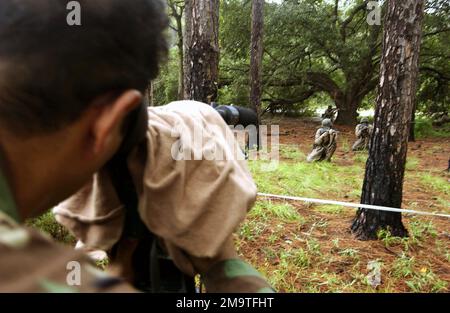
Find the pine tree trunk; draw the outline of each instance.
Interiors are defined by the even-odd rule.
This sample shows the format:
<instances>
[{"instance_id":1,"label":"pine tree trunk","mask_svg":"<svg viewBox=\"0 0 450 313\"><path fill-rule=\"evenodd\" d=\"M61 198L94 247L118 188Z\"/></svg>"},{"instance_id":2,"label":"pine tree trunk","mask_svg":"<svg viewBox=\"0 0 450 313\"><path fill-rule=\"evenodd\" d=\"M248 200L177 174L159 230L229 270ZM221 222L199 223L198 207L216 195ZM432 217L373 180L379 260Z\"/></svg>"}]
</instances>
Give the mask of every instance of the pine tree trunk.
<instances>
[{"instance_id":1,"label":"pine tree trunk","mask_svg":"<svg viewBox=\"0 0 450 313\"><path fill-rule=\"evenodd\" d=\"M424 0L388 0L388 7L385 19L382 54L376 111L373 135L371 139L361 199L361 203L401 208L402 194L404 173L407 153L408 136L417 87L418 65L421 37ZM407 231L403 225L401 214L389 212L359 209L352 226L352 230L359 239L376 239L378 230L387 229L395 236L407 236Z\"/></svg>"},{"instance_id":2,"label":"pine tree trunk","mask_svg":"<svg viewBox=\"0 0 450 313\"><path fill-rule=\"evenodd\" d=\"M261 119L261 103L262 89L261 85L262 69L263 45L264 12L264 0L253 0L252 5L252 27L251 36L250 59L250 105L257 113L259 126Z\"/></svg>"},{"instance_id":3,"label":"pine tree trunk","mask_svg":"<svg viewBox=\"0 0 450 313\"><path fill-rule=\"evenodd\" d=\"M176 31L177 36L178 62L179 71L178 74L178 81L177 100L184 100L184 42L183 25L184 3L174 0L167 0L167 3L170 9L169 12L170 17L175 21L175 26L171 27Z\"/></svg>"},{"instance_id":4,"label":"pine tree trunk","mask_svg":"<svg viewBox=\"0 0 450 313\"><path fill-rule=\"evenodd\" d=\"M184 41L183 37L182 16L180 15L176 17L177 30L178 40L177 44L178 50L179 67L178 88L178 100L183 100L184 98Z\"/></svg>"},{"instance_id":5,"label":"pine tree trunk","mask_svg":"<svg viewBox=\"0 0 450 313\"><path fill-rule=\"evenodd\" d=\"M209 103L216 100L217 96L219 56L219 43L218 39L219 23L219 0L186 0L185 5L185 24L184 47L184 98Z\"/></svg>"},{"instance_id":6,"label":"pine tree trunk","mask_svg":"<svg viewBox=\"0 0 450 313\"><path fill-rule=\"evenodd\" d=\"M336 106L339 110L335 123L341 125L349 125L353 126L356 125L358 116L357 110L361 103L361 100L352 98L350 95L344 96L342 97L342 101L336 101Z\"/></svg>"},{"instance_id":7,"label":"pine tree trunk","mask_svg":"<svg viewBox=\"0 0 450 313\"><path fill-rule=\"evenodd\" d=\"M407 139L411 142L415 142L416 138L415 137L415 119L416 109L416 105L415 103L412 112L411 121L411 125L409 135L409 139Z\"/></svg>"},{"instance_id":8,"label":"pine tree trunk","mask_svg":"<svg viewBox=\"0 0 450 313\"><path fill-rule=\"evenodd\" d=\"M150 81L146 92L147 104L152 107L154 106L154 85L152 81Z\"/></svg>"}]
</instances>

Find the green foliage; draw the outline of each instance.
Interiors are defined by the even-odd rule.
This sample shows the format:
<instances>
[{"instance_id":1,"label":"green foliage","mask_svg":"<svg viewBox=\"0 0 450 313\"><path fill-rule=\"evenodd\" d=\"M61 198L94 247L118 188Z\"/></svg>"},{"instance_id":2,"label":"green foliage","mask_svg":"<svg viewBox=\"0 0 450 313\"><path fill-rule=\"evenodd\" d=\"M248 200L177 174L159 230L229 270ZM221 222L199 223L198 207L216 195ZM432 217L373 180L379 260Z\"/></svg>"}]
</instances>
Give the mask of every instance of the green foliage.
<instances>
[{"instance_id":1,"label":"green foliage","mask_svg":"<svg viewBox=\"0 0 450 313\"><path fill-rule=\"evenodd\" d=\"M75 238L68 232L68 230L56 222L54 214L50 211L37 218L28 220L26 224L43 232L48 234L57 241L64 243L71 244L75 242Z\"/></svg>"},{"instance_id":2,"label":"green foliage","mask_svg":"<svg viewBox=\"0 0 450 313\"><path fill-rule=\"evenodd\" d=\"M263 105L273 113L282 113L292 116L313 114L316 108L334 103L331 97L337 89L344 91L356 88L368 96L375 85L373 78L376 67L366 66L366 61L372 59L373 53L377 51L376 43L381 39L379 27L371 27L365 22L366 14L365 10L355 10L363 1L359 0L340 6L337 18L333 15L334 5L325 1L309 0L305 1L284 1L280 3L265 3L264 31L263 82ZM249 59L251 2L240 0L223 0L221 4L221 28L220 32L221 54L220 75L221 87L219 101L243 104L247 102L248 94ZM310 71L314 73L331 82L325 86L309 76ZM372 106L373 100L363 101L362 107ZM344 21L354 11L354 18ZM372 93L369 97L374 98Z\"/></svg>"},{"instance_id":3,"label":"green foliage","mask_svg":"<svg viewBox=\"0 0 450 313\"><path fill-rule=\"evenodd\" d=\"M420 138L437 137L449 138L450 136L450 125L448 122L445 126L437 128L432 125L432 121L430 117L418 116L416 116L415 125L415 134L416 138Z\"/></svg>"},{"instance_id":4,"label":"green foliage","mask_svg":"<svg viewBox=\"0 0 450 313\"><path fill-rule=\"evenodd\" d=\"M154 102L155 106L159 106L164 105L177 100L178 86L178 76L179 70L178 57L178 49L175 47L169 51L168 61L161 67L160 75L153 81L154 87Z\"/></svg>"},{"instance_id":5,"label":"green foliage","mask_svg":"<svg viewBox=\"0 0 450 313\"><path fill-rule=\"evenodd\" d=\"M306 0L302 1L287 0L279 2L265 2L264 31L263 79L263 108L273 113L281 113L293 116L314 114L316 108L334 104L333 95L337 89L343 92L361 93L366 96L361 100L360 108L368 109L373 107L376 96L375 88L378 74L381 36L382 28L366 24L367 11L359 9L363 0L340 2L336 17L333 1ZM241 0L222 0L220 8L220 28L219 38L221 51L218 102L226 104L247 105L249 96L249 79L251 24L251 1ZM448 31L442 31L449 22L449 6L445 1L427 0L421 60L421 75L418 111L429 113L444 111L449 102L448 81L450 76ZM177 64L173 64L163 71L163 78L158 85L164 90L158 93L158 103L165 103L174 99L175 81L177 73ZM321 84L307 75L312 72L321 74Z\"/></svg>"},{"instance_id":6,"label":"green foliage","mask_svg":"<svg viewBox=\"0 0 450 313\"><path fill-rule=\"evenodd\" d=\"M448 30L448 25L450 25L450 2L443 0L427 0L426 6L423 30L423 38L421 48L420 68L421 72L418 93L418 109L428 115L439 112L448 112L449 108L450 96L449 84L450 78L450 51L448 48L450 45L450 38ZM450 130L447 129L447 135Z\"/></svg>"}]
</instances>

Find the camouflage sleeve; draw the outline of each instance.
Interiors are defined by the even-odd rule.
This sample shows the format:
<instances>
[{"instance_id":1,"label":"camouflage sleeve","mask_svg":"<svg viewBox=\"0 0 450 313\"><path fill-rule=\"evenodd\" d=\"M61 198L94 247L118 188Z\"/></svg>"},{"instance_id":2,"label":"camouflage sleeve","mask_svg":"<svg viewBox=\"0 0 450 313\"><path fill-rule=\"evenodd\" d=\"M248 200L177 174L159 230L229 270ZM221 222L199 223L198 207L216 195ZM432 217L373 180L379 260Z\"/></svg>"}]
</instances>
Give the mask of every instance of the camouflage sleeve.
<instances>
[{"instance_id":1,"label":"camouflage sleeve","mask_svg":"<svg viewBox=\"0 0 450 313\"><path fill-rule=\"evenodd\" d=\"M257 270L247 263L239 259L230 259L218 263L211 268L207 274L203 276L203 280L207 293L273 293L275 291L267 282Z\"/></svg>"},{"instance_id":2,"label":"camouflage sleeve","mask_svg":"<svg viewBox=\"0 0 450 313\"><path fill-rule=\"evenodd\" d=\"M114 277L98 269L88 258L78 251L54 242L47 236L34 230L23 227L0 211L0 292L53 293L108 292L137 292L133 288L120 278Z\"/></svg>"}]
</instances>

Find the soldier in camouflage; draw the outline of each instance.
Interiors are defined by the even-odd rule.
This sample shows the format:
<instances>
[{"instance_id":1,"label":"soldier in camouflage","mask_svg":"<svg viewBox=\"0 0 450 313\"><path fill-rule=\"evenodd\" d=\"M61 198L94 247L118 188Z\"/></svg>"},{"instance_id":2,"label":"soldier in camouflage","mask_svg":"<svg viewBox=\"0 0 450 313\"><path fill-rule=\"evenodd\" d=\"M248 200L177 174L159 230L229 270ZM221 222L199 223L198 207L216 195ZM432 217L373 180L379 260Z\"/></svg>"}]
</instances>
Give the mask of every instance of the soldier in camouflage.
<instances>
[{"instance_id":1,"label":"soldier in camouflage","mask_svg":"<svg viewBox=\"0 0 450 313\"><path fill-rule=\"evenodd\" d=\"M329 120L333 121L335 120L335 116L338 111L338 109L337 108L333 108L330 104L322 116L323 119L331 119Z\"/></svg>"},{"instance_id":2,"label":"soldier in camouflage","mask_svg":"<svg viewBox=\"0 0 450 313\"><path fill-rule=\"evenodd\" d=\"M124 140L129 115L142 105L143 95L149 82L157 76L159 62L168 50L163 34L168 23L162 1L148 0L123 1L119 0L79 1L83 11L83 27L68 27L65 18L67 11L65 2L49 0L2 0L0 4L0 172L0 292L136 292L128 282L128 273L133 271L131 259L136 247L133 241L119 241L124 225L124 213L115 193L104 192L107 197L83 198L88 217L78 212L60 211L61 216L89 248L100 248L88 244L101 243L106 246L118 245L111 271L102 272L80 251L55 243L44 234L21 225L26 220L40 215L82 189L89 196L93 180L109 191L113 188L108 180L96 180L105 166L116 154ZM218 162L177 161L170 159L172 138L169 123L181 119L186 126L185 133L193 130L189 127L200 122L187 114L187 108L177 110L174 106L154 111L154 117L159 116L160 128L148 128L146 140L149 149L142 151L135 147L137 166L155 169L134 182L144 198L139 208L149 217L144 223L163 241L169 254L177 260L176 265L187 275L201 274L208 292L273 292L266 280L251 266L238 257L231 235L255 201L256 189L245 165L231 159ZM206 104L197 104L197 113L219 123L220 115ZM108 209L104 215L96 215L96 208ZM187 194L189 202L181 202Z\"/></svg>"},{"instance_id":3,"label":"soldier in camouflage","mask_svg":"<svg viewBox=\"0 0 450 313\"><path fill-rule=\"evenodd\" d=\"M368 118L364 117L363 119L362 117L360 124L357 125L355 129L355 135L357 138L356 142L353 144L352 149L354 151L360 151L367 150L369 146L370 138L371 135L373 130L373 127L369 122Z\"/></svg>"},{"instance_id":4,"label":"soldier in camouflage","mask_svg":"<svg viewBox=\"0 0 450 313\"><path fill-rule=\"evenodd\" d=\"M324 119L322 122L322 127L318 129L315 135L315 139L313 149L307 158L307 162L311 162L326 161L330 162L333 155L336 149L337 145L337 131L332 128L332 121L329 119Z\"/></svg>"}]
</instances>

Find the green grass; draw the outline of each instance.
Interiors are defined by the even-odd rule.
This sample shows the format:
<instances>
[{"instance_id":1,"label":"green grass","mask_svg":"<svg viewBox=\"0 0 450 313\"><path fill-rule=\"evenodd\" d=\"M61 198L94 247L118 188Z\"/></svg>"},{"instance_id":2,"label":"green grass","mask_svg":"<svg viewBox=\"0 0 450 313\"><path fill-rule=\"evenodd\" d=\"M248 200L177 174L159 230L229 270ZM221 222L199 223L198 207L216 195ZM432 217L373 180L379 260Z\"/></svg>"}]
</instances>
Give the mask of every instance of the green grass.
<instances>
[{"instance_id":1,"label":"green grass","mask_svg":"<svg viewBox=\"0 0 450 313\"><path fill-rule=\"evenodd\" d=\"M340 150L341 150L347 154L351 152L351 145L350 145L348 140L346 139L342 139L340 145Z\"/></svg>"},{"instance_id":2,"label":"green grass","mask_svg":"<svg viewBox=\"0 0 450 313\"><path fill-rule=\"evenodd\" d=\"M310 239L308 239L307 242L306 247L307 245L307 251L312 255L318 255L318 256L322 255L321 251L321 247L319 242L316 239L312 238Z\"/></svg>"},{"instance_id":3,"label":"green grass","mask_svg":"<svg viewBox=\"0 0 450 313\"><path fill-rule=\"evenodd\" d=\"M260 236L267 228L267 224L260 222L256 220L247 220L246 222L242 224L238 232L239 237L243 239L243 240L250 241L258 240Z\"/></svg>"},{"instance_id":4,"label":"green grass","mask_svg":"<svg viewBox=\"0 0 450 313\"><path fill-rule=\"evenodd\" d=\"M342 206L334 205L322 205L315 207L315 211L332 214L338 214L342 213L344 209L343 208Z\"/></svg>"},{"instance_id":5,"label":"green grass","mask_svg":"<svg viewBox=\"0 0 450 313\"><path fill-rule=\"evenodd\" d=\"M50 211L37 218L28 220L26 224L39 230L50 235L54 239L59 242L69 244L73 244L75 241L75 239L64 227L57 223L51 211Z\"/></svg>"},{"instance_id":6,"label":"green grass","mask_svg":"<svg viewBox=\"0 0 450 313\"><path fill-rule=\"evenodd\" d=\"M249 166L260 192L267 193L283 194L287 195L307 197L318 197L325 193L329 195L333 194L340 197L345 195L350 191L361 188L363 175L364 173L359 166L340 167L333 163L315 163L311 164L303 162L295 163L280 163L276 170L271 172L262 171L257 161L250 161ZM342 188L344 184L346 188Z\"/></svg>"},{"instance_id":7,"label":"green grass","mask_svg":"<svg viewBox=\"0 0 450 313\"><path fill-rule=\"evenodd\" d=\"M414 275L415 269L415 261L414 257L409 257L404 253L402 253L400 257L396 259L393 263L391 271L392 276L396 278L406 278L411 277Z\"/></svg>"},{"instance_id":8,"label":"green grass","mask_svg":"<svg viewBox=\"0 0 450 313\"><path fill-rule=\"evenodd\" d=\"M339 252L339 255L346 256L352 258L357 258L358 256L358 250L351 248L347 248L349 249L345 249Z\"/></svg>"},{"instance_id":9,"label":"green grass","mask_svg":"<svg viewBox=\"0 0 450 313\"><path fill-rule=\"evenodd\" d=\"M415 217L413 217L408 225L409 226L410 238L411 241L415 241L417 242L424 239L425 237L430 236L433 238L437 237L438 233L435 227L432 222L433 221L424 221Z\"/></svg>"},{"instance_id":10,"label":"green grass","mask_svg":"<svg viewBox=\"0 0 450 313\"><path fill-rule=\"evenodd\" d=\"M297 161L304 161L306 158L305 154L299 150L297 146L293 145L280 145L279 148L280 157Z\"/></svg>"},{"instance_id":11,"label":"green grass","mask_svg":"<svg viewBox=\"0 0 450 313\"><path fill-rule=\"evenodd\" d=\"M269 200L267 201L258 201L249 213L249 217L256 217L263 221L266 221L272 218L277 218L282 221L289 222L298 222L302 223L304 221L303 217L299 214L293 206L287 203L277 203Z\"/></svg>"},{"instance_id":12,"label":"green grass","mask_svg":"<svg viewBox=\"0 0 450 313\"><path fill-rule=\"evenodd\" d=\"M307 268L310 266L311 262L311 258L310 256L304 249L300 248L294 252L294 255L293 264L301 268Z\"/></svg>"},{"instance_id":13,"label":"green grass","mask_svg":"<svg viewBox=\"0 0 450 313\"><path fill-rule=\"evenodd\" d=\"M447 181L447 180L441 177L434 175L430 173L417 173L416 176L420 181L423 187L427 189L450 196L450 185Z\"/></svg>"},{"instance_id":14,"label":"green grass","mask_svg":"<svg viewBox=\"0 0 450 313\"><path fill-rule=\"evenodd\" d=\"M419 159L418 159L414 157L408 157L408 158L405 165L405 169L408 170L413 170L417 169L417 168L419 164Z\"/></svg>"},{"instance_id":15,"label":"green grass","mask_svg":"<svg viewBox=\"0 0 450 313\"><path fill-rule=\"evenodd\" d=\"M355 152L355 155L353 157L354 161L357 163L365 165L366 162L368 157L368 152L364 151L366 152Z\"/></svg>"},{"instance_id":16,"label":"green grass","mask_svg":"<svg viewBox=\"0 0 450 313\"><path fill-rule=\"evenodd\" d=\"M431 269L423 268L418 272L414 274L412 278L406 281L406 285L409 287L412 292L444 292L448 291L448 282L441 280Z\"/></svg>"}]
</instances>

